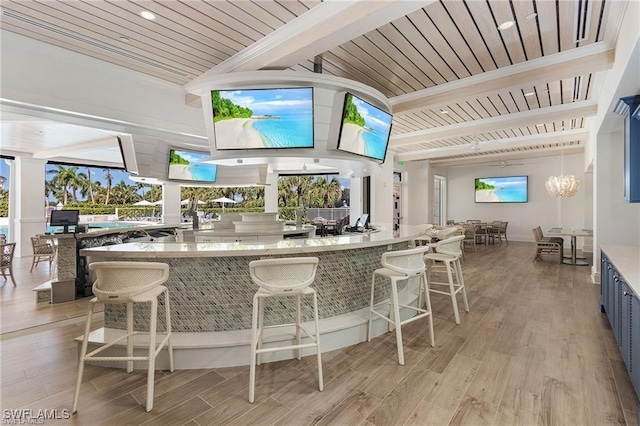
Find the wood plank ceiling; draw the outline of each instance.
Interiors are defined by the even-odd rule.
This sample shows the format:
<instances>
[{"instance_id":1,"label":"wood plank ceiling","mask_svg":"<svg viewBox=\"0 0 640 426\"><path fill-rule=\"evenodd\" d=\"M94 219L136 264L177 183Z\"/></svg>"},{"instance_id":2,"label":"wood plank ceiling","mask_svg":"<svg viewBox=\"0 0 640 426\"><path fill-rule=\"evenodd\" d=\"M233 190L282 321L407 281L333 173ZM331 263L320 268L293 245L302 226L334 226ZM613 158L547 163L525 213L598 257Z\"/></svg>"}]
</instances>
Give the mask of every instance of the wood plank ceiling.
<instances>
[{"instance_id":1,"label":"wood plank ceiling","mask_svg":"<svg viewBox=\"0 0 640 426\"><path fill-rule=\"evenodd\" d=\"M618 21L626 6L626 1L601 0L473 0L421 1L412 12L338 44L328 44L322 54L322 72L370 84L391 99L394 117L390 151L397 161L429 159L435 166L554 155L564 148L565 152L581 152L588 136L587 119L595 114L597 77L612 66ZM112 0L2 0L1 28L182 85L261 42L265 37L284 30L315 8L317 12L330 5L317 0L211 1ZM296 71L314 71L314 56L287 66ZM143 9L157 16L151 21L140 18ZM514 24L503 31L497 27L508 20Z\"/></svg>"}]
</instances>

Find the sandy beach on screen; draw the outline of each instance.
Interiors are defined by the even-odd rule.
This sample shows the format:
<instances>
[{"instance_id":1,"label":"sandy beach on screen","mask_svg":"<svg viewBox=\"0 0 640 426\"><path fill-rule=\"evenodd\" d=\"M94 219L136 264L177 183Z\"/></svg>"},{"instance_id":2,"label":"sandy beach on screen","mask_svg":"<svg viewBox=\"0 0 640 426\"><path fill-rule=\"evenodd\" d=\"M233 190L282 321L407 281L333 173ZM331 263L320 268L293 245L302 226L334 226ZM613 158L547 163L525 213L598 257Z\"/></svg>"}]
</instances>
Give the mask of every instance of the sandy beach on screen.
<instances>
[{"instance_id":1,"label":"sandy beach on screen","mask_svg":"<svg viewBox=\"0 0 640 426\"><path fill-rule=\"evenodd\" d=\"M476 195L475 195L477 203L478 202L499 202L501 201L499 197L494 193L494 190L486 189L484 190L476 190Z\"/></svg>"},{"instance_id":2,"label":"sandy beach on screen","mask_svg":"<svg viewBox=\"0 0 640 426\"><path fill-rule=\"evenodd\" d=\"M219 121L215 123L216 149L236 149L259 148L264 148L265 144L259 132L253 128L252 123L256 120L244 118L236 118Z\"/></svg>"},{"instance_id":3,"label":"sandy beach on screen","mask_svg":"<svg viewBox=\"0 0 640 426\"><path fill-rule=\"evenodd\" d=\"M188 180L192 180L192 174L188 169L188 165L178 164L171 164L169 167L169 178L172 179Z\"/></svg>"},{"instance_id":4,"label":"sandy beach on screen","mask_svg":"<svg viewBox=\"0 0 640 426\"><path fill-rule=\"evenodd\" d=\"M362 155L365 155L365 142L363 136L364 129L357 125L350 123L343 124L341 137L340 142L340 149L345 150Z\"/></svg>"}]
</instances>

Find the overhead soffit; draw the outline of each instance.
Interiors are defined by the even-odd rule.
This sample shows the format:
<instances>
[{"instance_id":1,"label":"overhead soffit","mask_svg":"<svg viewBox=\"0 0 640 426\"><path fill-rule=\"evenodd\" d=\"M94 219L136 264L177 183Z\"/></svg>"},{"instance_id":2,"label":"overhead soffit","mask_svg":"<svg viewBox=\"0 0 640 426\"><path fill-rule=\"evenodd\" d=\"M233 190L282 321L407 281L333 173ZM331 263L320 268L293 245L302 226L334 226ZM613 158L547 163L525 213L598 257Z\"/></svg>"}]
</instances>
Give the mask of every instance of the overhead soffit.
<instances>
[{"instance_id":1,"label":"overhead soffit","mask_svg":"<svg viewBox=\"0 0 640 426\"><path fill-rule=\"evenodd\" d=\"M626 2L606 0L584 2L517 1L488 0L484 1L435 1L338 44L328 45L322 56L322 73L359 81L378 90L388 97L394 107L394 121L389 153L399 159L420 159L421 152L432 161L475 161L480 157L489 161L496 156L514 153L535 156L554 151L558 144L538 144L498 150L465 150L474 140L495 141L557 132L561 129L585 129L590 113L577 112L557 120L538 121L548 108L569 108L576 102L595 102L594 95L599 75L611 66L613 59L612 43ZM208 2L204 1L113 1L85 2L77 0L57 1L5 0L1 16L2 28L181 85L247 51L273 33L293 26L298 18L318 7L328 9L321 1ZM506 118L520 113L523 119L509 127L480 131L488 120ZM287 66L296 71L313 71L314 57L309 57ZM420 140L420 131L444 129L443 136L435 140ZM145 21L137 15L143 8L157 15L156 21ZM505 74L478 92L479 83L498 73ZM444 132L456 126L466 126L466 133L447 136ZM500 32L497 25L508 20L516 21L512 28ZM462 147L456 155L436 149ZM410 135L418 135L412 144L402 143ZM548 57L550 65L538 65ZM335 33L352 31L341 27ZM544 79L545 74L557 77Z\"/></svg>"}]
</instances>

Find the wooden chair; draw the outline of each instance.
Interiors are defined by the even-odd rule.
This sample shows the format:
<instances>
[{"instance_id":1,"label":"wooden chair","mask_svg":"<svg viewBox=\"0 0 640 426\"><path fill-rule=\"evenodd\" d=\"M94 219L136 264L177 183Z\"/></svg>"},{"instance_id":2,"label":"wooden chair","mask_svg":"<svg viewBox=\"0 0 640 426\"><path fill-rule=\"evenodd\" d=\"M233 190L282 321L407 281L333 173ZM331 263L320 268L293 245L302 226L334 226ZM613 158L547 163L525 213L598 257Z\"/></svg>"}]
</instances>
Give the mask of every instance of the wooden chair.
<instances>
[{"instance_id":1,"label":"wooden chair","mask_svg":"<svg viewBox=\"0 0 640 426\"><path fill-rule=\"evenodd\" d=\"M557 256L558 260L558 263L562 263L563 257L563 245L556 241L545 240L541 240L541 230L539 234L537 227L532 229L532 230L536 244L536 251L534 256L533 261L541 260L541 255L550 255Z\"/></svg>"},{"instance_id":2,"label":"wooden chair","mask_svg":"<svg viewBox=\"0 0 640 426\"><path fill-rule=\"evenodd\" d=\"M468 245L472 245L475 252L476 250L476 237L475 230L476 228L474 224L463 224L464 239L462 240L463 246L463 254L464 252L464 248Z\"/></svg>"},{"instance_id":3,"label":"wooden chair","mask_svg":"<svg viewBox=\"0 0 640 426\"><path fill-rule=\"evenodd\" d=\"M494 221L490 224L492 225L487 226L487 238L493 243L494 243L497 238L500 244L502 243L500 235L500 231L502 222L500 221Z\"/></svg>"},{"instance_id":4,"label":"wooden chair","mask_svg":"<svg viewBox=\"0 0 640 426\"><path fill-rule=\"evenodd\" d=\"M9 243L0 245L0 256L1 254L0 263L0 270L4 279L6 280L6 272L8 272L14 287L16 284L12 270L14 253L16 243Z\"/></svg>"},{"instance_id":5,"label":"wooden chair","mask_svg":"<svg viewBox=\"0 0 640 426\"><path fill-rule=\"evenodd\" d=\"M54 259L55 251L55 245L51 239L46 239L35 236L31 237L33 253L33 258L31 267L30 272L41 262L48 261L50 269Z\"/></svg>"}]
</instances>

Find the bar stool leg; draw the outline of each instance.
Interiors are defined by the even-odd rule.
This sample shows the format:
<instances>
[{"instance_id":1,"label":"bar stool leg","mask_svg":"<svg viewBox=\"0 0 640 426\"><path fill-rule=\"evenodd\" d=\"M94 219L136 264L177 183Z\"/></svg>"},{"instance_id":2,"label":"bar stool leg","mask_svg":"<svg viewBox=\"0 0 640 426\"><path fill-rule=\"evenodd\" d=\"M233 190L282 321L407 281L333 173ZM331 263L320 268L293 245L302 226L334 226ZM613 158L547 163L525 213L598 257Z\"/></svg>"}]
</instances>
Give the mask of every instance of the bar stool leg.
<instances>
[{"instance_id":1,"label":"bar stool leg","mask_svg":"<svg viewBox=\"0 0 640 426\"><path fill-rule=\"evenodd\" d=\"M258 297L258 313L257 344L256 346L257 350L261 350L263 346L263 341L264 319L264 309L266 302L266 298ZM257 365L261 365L262 358L262 354L258 352L257 357Z\"/></svg>"},{"instance_id":2,"label":"bar stool leg","mask_svg":"<svg viewBox=\"0 0 640 426\"><path fill-rule=\"evenodd\" d=\"M127 357L129 358L133 357L133 303L128 301L127 306L127 335L128 333L127 342ZM127 363L127 373L131 373L133 370L133 361L129 360Z\"/></svg>"},{"instance_id":3,"label":"bar stool leg","mask_svg":"<svg viewBox=\"0 0 640 426\"><path fill-rule=\"evenodd\" d=\"M319 379L319 391L323 391L324 386L323 383L323 376L321 355L320 338L319 321L318 306L317 297L317 293L314 291L313 295L314 313L316 333L315 334L317 354L318 371Z\"/></svg>"},{"instance_id":4,"label":"bar stool leg","mask_svg":"<svg viewBox=\"0 0 640 426\"><path fill-rule=\"evenodd\" d=\"M157 324L157 311L158 303L156 297L151 303L150 332L149 341L148 356L149 358L148 363L147 386L147 394L146 411L149 412L152 410L153 406L154 385L155 365L156 338Z\"/></svg>"},{"instance_id":5,"label":"bar stool leg","mask_svg":"<svg viewBox=\"0 0 640 426\"><path fill-rule=\"evenodd\" d=\"M458 279L458 283L461 287L461 291L463 299L464 306L466 312L469 312L469 306L467 297L466 292L466 288L464 282L461 265L459 259L454 263L456 263Z\"/></svg>"},{"instance_id":6,"label":"bar stool leg","mask_svg":"<svg viewBox=\"0 0 640 426\"><path fill-rule=\"evenodd\" d=\"M398 360L400 365L404 365L403 343L402 340L401 323L399 310L398 299L397 285L396 280L392 278L391 281L391 285L392 289L391 294L392 304L392 308L396 337L398 353Z\"/></svg>"},{"instance_id":7,"label":"bar stool leg","mask_svg":"<svg viewBox=\"0 0 640 426\"><path fill-rule=\"evenodd\" d=\"M369 315L368 332L368 339L369 343L371 341L372 333L373 311L374 302L375 284L375 277L376 273L372 274L371 288L370 305Z\"/></svg>"},{"instance_id":8,"label":"bar stool leg","mask_svg":"<svg viewBox=\"0 0 640 426\"><path fill-rule=\"evenodd\" d=\"M454 313L455 321L456 324L460 324L460 318L458 309L456 296L453 279L452 274L452 268L455 267L448 259L445 264L447 271L448 278L449 284L450 294L452 301ZM456 273L457 276L457 270Z\"/></svg>"},{"instance_id":9,"label":"bar stool leg","mask_svg":"<svg viewBox=\"0 0 640 426\"><path fill-rule=\"evenodd\" d=\"M254 402L255 385L256 365L256 354L258 335L258 320L260 299L256 293L253 300L252 326L251 345L250 377L249 394L249 402L252 403Z\"/></svg>"},{"instance_id":10,"label":"bar stool leg","mask_svg":"<svg viewBox=\"0 0 640 426\"><path fill-rule=\"evenodd\" d=\"M78 370L76 388L73 402L72 413L76 413L79 399L79 395L81 386L84 368L84 364L88 346L89 334L90 333L92 317L94 309L94 302L89 302L89 310L87 316L81 349L81 352L78 361Z\"/></svg>"},{"instance_id":11,"label":"bar stool leg","mask_svg":"<svg viewBox=\"0 0 640 426\"><path fill-rule=\"evenodd\" d=\"M170 317L169 294L168 290L165 290L165 311L166 331L168 336L168 342L167 340L169 355L170 371L174 373L173 347L171 334L172 334Z\"/></svg>"},{"instance_id":12,"label":"bar stool leg","mask_svg":"<svg viewBox=\"0 0 640 426\"><path fill-rule=\"evenodd\" d=\"M433 317L433 313L431 307L429 292L428 283L426 273L423 273L420 277L425 296L426 310L430 313L428 317L429 324L430 338L430 343L432 347L435 346L434 338Z\"/></svg>"},{"instance_id":13,"label":"bar stool leg","mask_svg":"<svg viewBox=\"0 0 640 426\"><path fill-rule=\"evenodd\" d=\"M301 296L297 294L296 299L296 337L297 345L301 345L301 331L300 327L301 321ZM297 359L299 360L301 359L301 355L302 349L298 347L297 352Z\"/></svg>"}]
</instances>

